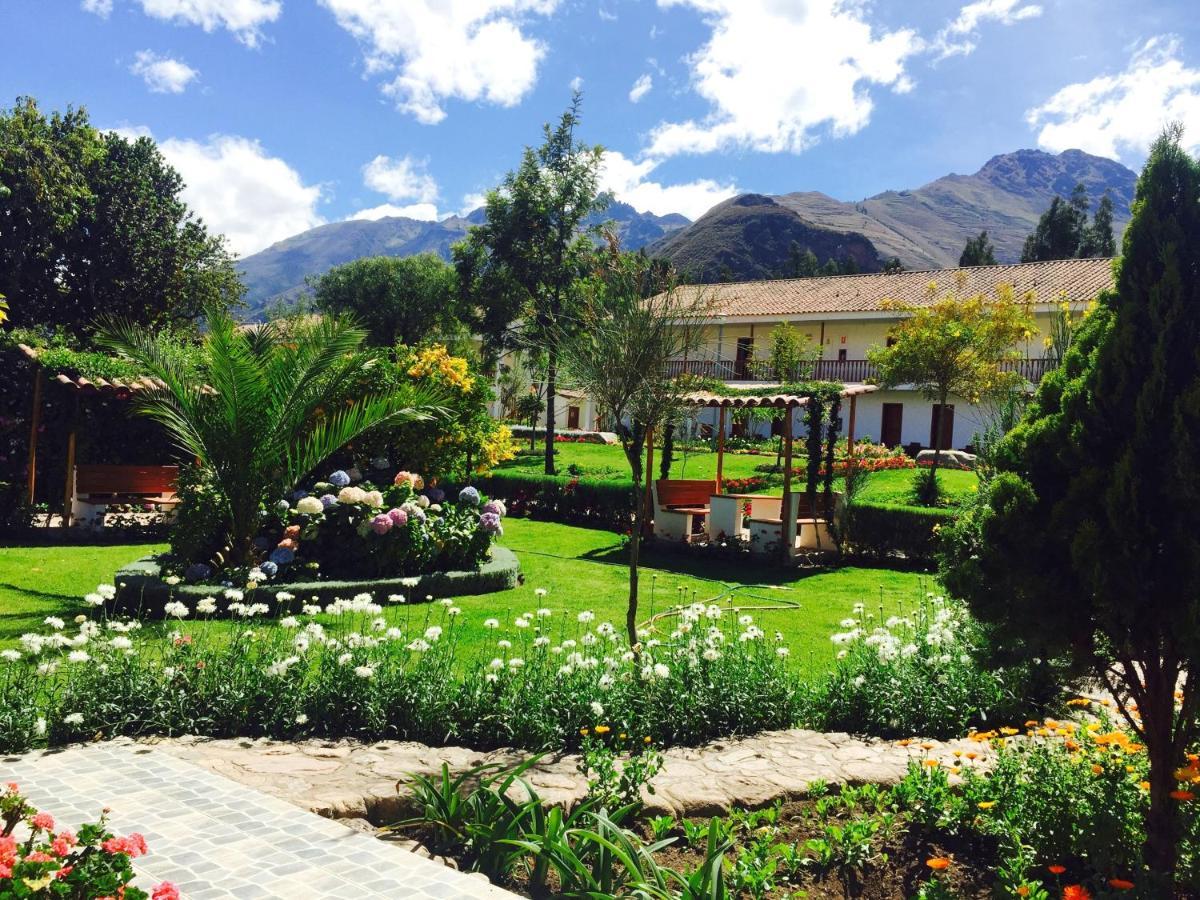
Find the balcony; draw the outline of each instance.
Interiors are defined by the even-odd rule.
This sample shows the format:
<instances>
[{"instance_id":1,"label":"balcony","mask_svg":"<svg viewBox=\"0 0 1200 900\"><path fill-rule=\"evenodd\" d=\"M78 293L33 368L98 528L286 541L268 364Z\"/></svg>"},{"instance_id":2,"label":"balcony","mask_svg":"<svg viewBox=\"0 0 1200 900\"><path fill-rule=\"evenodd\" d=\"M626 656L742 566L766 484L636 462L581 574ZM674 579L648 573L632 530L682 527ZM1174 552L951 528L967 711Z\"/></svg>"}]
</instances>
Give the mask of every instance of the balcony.
<instances>
[{"instance_id":1,"label":"balcony","mask_svg":"<svg viewBox=\"0 0 1200 900\"><path fill-rule=\"evenodd\" d=\"M669 363L668 374L674 376L685 374L716 379L726 382L761 382L798 381L811 379L844 383L863 383L872 380L876 374L875 367L867 360L818 360L804 371L790 373L791 377L780 379L767 361L757 360L699 359L695 360L675 360ZM1030 383L1037 384L1053 364L1046 358L1027 358L1008 361L1001 365L1003 371L1016 371Z\"/></svg>"}]
</instances>

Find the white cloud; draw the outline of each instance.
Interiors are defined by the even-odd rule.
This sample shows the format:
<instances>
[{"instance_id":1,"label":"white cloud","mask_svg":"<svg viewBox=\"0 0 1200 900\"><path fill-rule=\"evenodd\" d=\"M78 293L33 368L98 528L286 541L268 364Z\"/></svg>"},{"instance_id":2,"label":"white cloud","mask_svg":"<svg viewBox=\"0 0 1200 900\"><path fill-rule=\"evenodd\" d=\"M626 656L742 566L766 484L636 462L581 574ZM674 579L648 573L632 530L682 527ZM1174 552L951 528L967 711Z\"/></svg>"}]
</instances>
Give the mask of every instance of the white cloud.
<instances>
[{"instance_id":1,"label":"white cloud","mask_svg":"<svg viewBox=\"0 0 1200 900\"><path fill-rule=\"evenodd\" d=\"M146 14L157 19L200 26L206 33L222 28L230 31L242 42L251 47L257 46L261 39L261 27L278 19L282 11L282 0L137 0Z\"/></svg>"},{"instance_id":2,"label":"white cloud","mask_svg":"<svg viewBox=\"0 0 1200 900\"><path fill-rule=\"evenodd\" d=\"M1186 138L1193 151L1200 152L1200 69L1188 67L1180 58L1180 43L1178 37L1167 35L1152 38L1136 49L1124 71L1065 86L1039 106L1027 111L1028 124L1038 129L1038 144L1050 150L1080 149L1100 156L1140 158L1165 125L1173 121L1183 122Z\"/></svg>"},{"instance_id":3,"label":"white cloud","mask_svg":"<svg viewBox=\"0 0 1200 900\"><path fill-rule=\"evenodd\" d=\"M573 93L581 90L584 82L583 76L577 75L568 83Z\"/></svg>"},{"instance_id":4,"label":"white cloud","mask_svg":"<svg viewBox=\"0 0 1200 900\"><path fill-rule=\"evenodd\" d=\"M740 192L733 182L723 184L711 179L700 179L685 183L666 185L647 178L659 164L657 160L649 159L636 162L615 151L607 151L604 155L600 176L600 185L603 190L612 192L615 197L641 211L649 211L659 215L681 213L691 219L696 219L717 203Z\"/></svg>"},{"instance_id":5,"label":"white cloud","mask_svg":"<svg viewBox=\"0 0 1200 900\"><path fill-rule=\"evenodd\" d=\"M939 60L956 55L968 55L977 48L977 31L983 23L993 21L1003 25L1013 25L1020 21L1041 16L1043 11L1040 5L1014 0L978 0L963 7L958 16L939 32L933 42L933 49L937 51Z\"/></svg>"},{"instance_id":6,"label":"white cloud","mask_svg":"<svg viewBox=\"0 0 1200 900\"><path fill-rule=\"evenodd\" d=\"M436 181L425 169L425 164L409 157L391 158L380 154L363 167L364 184L369 188L385 195L391 200L396 202L413 201L424 204L432 203L438 196L438 187Z\"/></svg>"},{"instance_id":7,"label":"white cloud","mask_svg":"<svg viewBox=\"0 0 1200 900\"><path fill-rule=\"evenodd\" d=\"M167 160L178 170L184 181L183 200L204 220L210 231L225 234L231 250L243 256L254 253L279 240L324 223L316 208L322 196L320 185L305 185L300 175L281 158L270 156L256 140L230 135L214 135L206 141L173 138L160 142L160 148Z\"/></svg>"},{"instance_id":8,"label":"white cloud","mask_svg":"<svg viewBox=\"0 0 1200 900\"><path fill-rule=\"evenodd\" d=\"M106 130L110 131L127 140L132 141L142 137L154 137L151 129L143 125L135 125L127 123L123 123L120 125Z\"/></svg>"},{"instance_id":9,"label":"white cloud","mask_svg":"<svg viewBox=\"0 0 1200 900\"><path fill-rule=\"evenodd\" d=\"M637 103L651 90L653 83L651 74L647 73L640 76L635 82L628 94L630 102Z\"/></svg>"},{"instance_id":10,"label":"white cloud","mask_svg":"<svg viewBox=\"0 0 1200 900\"><path fill-rule=\"evenodd\" d=\"M462 199L462 205L457 215L465 217L475 210L484 206L486 202L486 194L479 192L473 192L464 195Z\"/></svg>"},{"instance_id":11,"label":"white cloud","mask_svg":"<svg viewBox=\"0 0 1200 900\"><path fill-rule=\"evenodd\" d=\"M92 13L102 18L108 18L112 12L113 4L113 0L81 0L80 6L83 11Z\"/></svg>"},{"instance_id":12,"label":"white cloud","mask_svg":"<svg viewBox=\"0 0 1200 900\"><path fill-rule=\"evenodd\" d=\"M874 107L869 88L878 84L902 93L913 86L904 71L905 61L924 46L913 30L880 31L867 22L864 4L829 0L658 0L660 7L689 6L698 10L712 28L711 39L689 58L694 89L712 105L707 118L660 124L651 134L648 155L658 157L740 148L771 152L798 152L816 142L824 129L837 136L856 133L868 123Z\"/></svg>"},{"instance_id":13,"label":"white cloud","mask_svg":"<svg viewBox=\"0 0 1200 900\"><path fill-rule=\"evenodd\" d=\"M181 94L190 82L198 76L199 72L180 60L158 55L148 49L137 52L134 64L129 68L132 73L141 77L152 92Z\"/></svg>"},{"instance_id":14,"label":"white cloud","mask_svg":"<svg viewBox=\"0 0 1200 900\"><path fill-rule=\"evenodd\" d=\"M387 204L358 211L350 216L350 220L375 220L387 217L403 217L425 221L436 221L445 216L439 215L436 205L432 203L419 203L403 206Z\"/></svg>"},{"instance_id":15,"label":"white cloud","mask_svg":"<svg viewBox=\"0 0 1200 900\"><path fill-rule=\"evenodd\" d=\"M395 101L397 108L426 124L435 124L447 116L442 101L452 98L511 106L520 101L535 83L538 65L546 50L541 42L526 35L521 27L529 16L552 14L560 0L411 0L383 3L373 0L320 0L334 15L338 24L363 44L368 74L387 73L391 78L383 86L384 93Z\"/></svg>"}]
</instances>

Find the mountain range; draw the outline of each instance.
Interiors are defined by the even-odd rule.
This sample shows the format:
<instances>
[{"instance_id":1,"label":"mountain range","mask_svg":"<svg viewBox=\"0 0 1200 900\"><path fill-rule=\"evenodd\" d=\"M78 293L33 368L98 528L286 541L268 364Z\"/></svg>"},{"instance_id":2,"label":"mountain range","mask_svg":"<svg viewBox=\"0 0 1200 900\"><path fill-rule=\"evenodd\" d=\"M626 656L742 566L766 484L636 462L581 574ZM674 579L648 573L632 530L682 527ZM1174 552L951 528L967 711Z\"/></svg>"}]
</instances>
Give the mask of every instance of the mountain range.
<instances>
[{"instance_id":1,"label":"mountain range","mask_svg":"<svg viewBox=\"0 0 1200 900\"><path fill-rule=\"evenodd\" d=\"M464 217L453 216L437 221L425 221L402 217L388 217L372 220L354 219L326 224L290 237L239 261L238 265L246 288L246 316L259 319L268 307L293 299L304 290L306 276L322 274L335 266L361 257L378 255L405 256L431 251L448 260L451 246L465 237L468 229L484 220L484 210L480 207ZM690 223L686 217L676 214L662 216L638 211L628 204L613 202L594 221L611 223L626 249L639 249Z\"/></svg>"},{"instance_id":2,"label":"mountain range","mask_svg":"<svg viewBox=\"0 0 1200 900\"><path fill-rule=\"evenodd\" d=\"M1118 239L1129 219L1137 174L1117 162L1072 149L1056 155L1036 150L1020 150L995 156L973 175L949 174L912 190L887 191L857 202L841 201L818 192L803 191L778 195L744 194L722 202L694 222L678 214L658 216L615 201L599 219L611 221L627 249L641 249L670 259L684 276L700 281L770 278L784 276L797 253L812 250L819 262L852 260L860 271L875 271L894 256L907 269L936 269L956 265L966 240L987 229L999 262L1017 262L1024 241L1055 194L1068 197L1076 183L1083 182L1094 205L1107 191L1114 202L1114 221ZM330 223L290 237L240 261L249 316L258 318L271 304L293 298L303 290L305 278L356 258L372 255L404 256L430 251L449 259L450 247L484 218L482 208L463 217L455 216L433 222L398 217Z\"/></svg>"},{"instance_id":3,"label":"mountain range","mask_svg":"<svg viewBox=\"0 0 1200 900\"><path fill-rule=\"evenodd\" d=\"M1021 150L993 157L974 175L949 174L913 190L887 191L858 202L843 202L818 192L797 192L774 196L745 195L722 202L696 221L648 247L649 251L669 259L692 280L771 278L786 274L794 240L800 250L811 249L822 263L830 257L843 261L852 257L862 271L878 270L882 262L896 257L906 269L938 269L957 265L966 240L987 229L998 263L1018 262L1024 241L1056 194L1067 198L1077 183L1083 182L1094 205L1108 191L1114 204L1114 229L1118 238L1129 220L1137 175L1115 161L1072 150L1056 155L1036 150ZM878 261L867 264L865 241Z\"/></svg>"}]
</instances>

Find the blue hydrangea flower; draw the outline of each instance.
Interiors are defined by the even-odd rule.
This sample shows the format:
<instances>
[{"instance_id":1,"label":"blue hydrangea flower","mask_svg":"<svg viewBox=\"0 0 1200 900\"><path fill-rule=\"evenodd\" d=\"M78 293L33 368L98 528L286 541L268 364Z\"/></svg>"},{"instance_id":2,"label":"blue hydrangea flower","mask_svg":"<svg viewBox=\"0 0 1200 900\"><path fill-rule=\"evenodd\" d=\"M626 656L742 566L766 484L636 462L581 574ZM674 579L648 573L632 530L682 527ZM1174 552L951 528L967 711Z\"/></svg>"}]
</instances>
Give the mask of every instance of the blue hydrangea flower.
<instances>
[{"instance_id":1,"label":"blue hydrangea flower","mask_svg":"<svg viewBox=\"0 0 1200 900\"><path fill-rule=\"evenodd\" d=\"M471 506L478 506L480 502L481 498L477 489L472 486L466 486L459 493L459 502Z\"/></svg>"},{"instance_id":2,"label":"blue hydrangea flower","mask_svg":"<svg viewBox=\"0 0 1200 900\"><path fill-rule=\"evenodd\" d=\"M203 562L197 562L188 566L185 570L184 575L184 579L189 582L196 582L203 581L212 576L212 568Z\"/></svg>"},{"instance_id":3,"label":"blue hydrangea flower","mask_svg":"<svg viewBox=\"0 0 1200 900\"><path fill-rule=\"evenodd\" d=\"M269 557L269 561L280 567L285 566L294 561L295 555L291 549L284 547L279 547L272 551Z\"/></svg>"},{"instance_id":4,"label":"blue hydrangea flower","mask_svg":"<svg viewBox=\"0 0 1200 900\"><path fill-rule=\"evenodd\" d=\"M278 564L269 560L260 564L259 568L267 578L273 578L278 572Z\"/></svg>"},{"instance_id":5,"label":"blue hydrangea flower","mask_svg":"<svg viewBox=\"0 0 1200 900\"><path fill-rule=\"evenodd\" d=\"M340 488L348 486L351 480L350 476L343 470L337 470L330 475L328 481L336 487Z\"/></svg>"},{"instance_id":6,"label":"blue hydrangea flower","mask_svg":"<svg viewBox=\"0 0 1200 900\"><path fill-rule=\"evenodd\" d=\"M490 500L483 506L482 511L484 514L490 513L494 514L498 517L502 517L505 511L504 508L500 502L496 500Z\"/></svg>"},{"instance_id":7,"label":"blue hydrangea flower","mask_svg":"<svg viewBox=\"0 0 1200 900\"><path fill-rule=\"evenodd\" d=\"M430 487L424 491L425 496L429 499L432 504L441 503L445 497L445 492L443 489L436 487Z\"/></svg>"},{"instance_id":8,"label":"blue hydrangea flower","mask_svg":"<svg viewBox=\"0 0 1200 900\"><path fill-rule=\"evenodd\" d=\"M320 499L323 506L326 509L337 503L337 499L335 495L331 494L324 494Z\"/></svg>"}]
</instances>

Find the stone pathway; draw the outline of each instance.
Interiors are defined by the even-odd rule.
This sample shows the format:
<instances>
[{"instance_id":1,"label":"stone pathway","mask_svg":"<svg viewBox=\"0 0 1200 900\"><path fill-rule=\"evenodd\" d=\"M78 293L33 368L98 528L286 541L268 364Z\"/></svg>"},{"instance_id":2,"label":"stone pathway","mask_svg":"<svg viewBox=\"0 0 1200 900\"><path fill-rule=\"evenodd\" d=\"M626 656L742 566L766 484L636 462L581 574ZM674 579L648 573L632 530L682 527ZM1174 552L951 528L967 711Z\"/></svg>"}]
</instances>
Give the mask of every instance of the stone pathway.
<instances>
[{"instance_id":1,"label":"stone pathway","mask_svg":"<svg viewBox=\"0 0 1200 900\"><path fill-rule=\"evenodd\" d=\"M812 782L892 784L903 778L911 759L933 758L943 765L986 765L992 750L987 744L969 740L894 742L854 738L846 734L790 730L764 733L749 738L714 742L701 748L675 748L664 753L664 767L654 781L655 795L645 795L647 814L701 817L722 814L734 806L756 807L804 795ZM156 742L155 748L329 818L366 820L380 826L406 816L406 796L396 788L410 773L437 774L445 761L455 773L486 762L514 764L525 756L509 750L482 753L454 747L432 748L418 743L386 742L367 744L346 741L282 743L265 740L213 740L186 738ZM546 802L569 805L586 794L586 785L576 768L578 758L572 754L546 757L525 775Z\"/></svg>"},{"instance_id":2,"label":"stone pathway","mask_svg":"<svg viewBox=\"0 0 1200 900\"><path fill-rule=\"evenodd\" d=\"M0 759L0 782L16 781L34 805L73 827L94 820L108 806L112 828L118 835L136 831L145 836L151 852L135 861L139 886L147 889L164 880L173 881L190 900L276 898L296 900L343 898L475 898L497 900L515 897L478 876L465 875L396 846L304 810L291 792L300 785L296 775L285 772L285 755L262 754L257 779L229 779L217 773L221 766L203 765L198 743L163 742L155 746L120 740ZM296 766L310 778L319 781L320 771ZM209 743L237 747L237 741ZM315 761L321 758L300 753L301 758ZM272 761L279 771L269 776Z\"/></svg>"}]
</instances>

